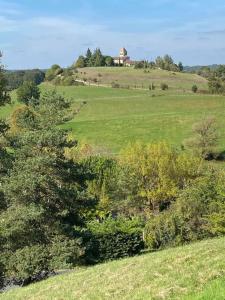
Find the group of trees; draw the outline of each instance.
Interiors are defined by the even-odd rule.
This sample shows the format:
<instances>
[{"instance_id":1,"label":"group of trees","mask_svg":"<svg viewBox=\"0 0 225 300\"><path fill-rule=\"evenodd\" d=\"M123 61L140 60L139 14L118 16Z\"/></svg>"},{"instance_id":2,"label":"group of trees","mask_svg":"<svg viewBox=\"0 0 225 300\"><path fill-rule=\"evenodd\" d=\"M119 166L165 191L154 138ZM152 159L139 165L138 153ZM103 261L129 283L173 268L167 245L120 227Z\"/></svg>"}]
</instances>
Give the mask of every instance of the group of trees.
<instances>
[{"instance_id":1,"label":"group of trees","mask_svg":"<svg viewBox=\"0 0 225 300\"><path fill-rule=\"evenodd\" d=\"M182 72L183 70L183 66L181 62L180 62L177 64L175 64L173 58L167 54L163 57L158 56L155 61L156 62L152 63L153 67L155 65L157 67L163 70L165 70L177 72Z\"/></svg>"},{"instance_id":2,"label":"group of trees","mask_svg":"<svg viewBox=\"0 0 225 300\"><path fill-rule=\"evenodd\" d=\"M5 72L5 77L7 81L7 89L11 91L19 87L23 82L28 81L35 83L37 85L43 82L45 78L45 72L38 69L33 69L35 70L27 70L13 71L9 71Z\"/></svg>"},{"instance_id":3,"label":"group of trees","mask_svg":"<svg viewBox=\"0 0 225 300\"><path fill-rule=\"evenodd\" d=\"M214 66L214 68L210 68L209 66L204 66L194 72L201 76L207 79L208 79L208 84L209 92L212 94L224 94L225 92L225 65L221 65L217 66Z\"/></svg>"},{"instance_id":4,"label":"group of trees","mask_svg":"<svg viewBox=\"0 0 225 300\"><path fill-rule=\"evenodd\" d=\"M111 56L107 56L103 55L100 49L98 48L92 53L90 49L88 48L86 55L87 56L79 56L79 57L75 63L76 64L74 64L76 68L92 67L109 66L113 66L114 64L113 58Z\"/></svg>"},{"instance_id":5,"label":"group of trees","mask_svg":"<svg viewBox=\"0 0 225 300\"><path fill-rule=\"evenodd\" d=\"M150 62L145 60L141 61L135 63L135 69L149 69L147 68L154 69L159 68L159 69L171 71L176 72L182 72L184 68L182 63L180 61L177 65L174 61L172 57L167 54L163 57L158 56L155 60L156 61L150 61Z\"/></svg>"}]
</instances>

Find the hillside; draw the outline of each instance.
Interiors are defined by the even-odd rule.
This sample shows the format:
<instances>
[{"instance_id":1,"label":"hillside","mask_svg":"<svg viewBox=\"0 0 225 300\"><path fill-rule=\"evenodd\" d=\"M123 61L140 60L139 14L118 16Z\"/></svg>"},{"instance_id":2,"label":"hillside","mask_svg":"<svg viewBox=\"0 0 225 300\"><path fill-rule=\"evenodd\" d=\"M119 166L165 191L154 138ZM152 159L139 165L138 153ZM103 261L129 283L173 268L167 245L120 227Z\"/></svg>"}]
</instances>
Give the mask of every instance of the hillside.
<instances>
[{"instance_id":1,"label":"hillside","mask_svg":"<svg viewBox=\"0 0 225 300\"><path fill-rule=\"evenodd\" d=\"M110 152L116 153L130 142L137 140L147 142L164 140L179 147L184 139L191 135L192 125L203 118L204 116L213 114L216 118L218 122L220 134L219 146L222 151L225 147L225 136L224 117L225 97L223 96L186 93L177 93L171 90L166 91L162 91L158 89L154 91L118 89L88 86L57 86L56 91L70 99L74 104L74 108L78 107L84 100L86 103L80 111L71 121L63 126L71 130L73 134L79 141L83 140L90 144L107 149ZM14 102L14 104L3 107L0 111L0 116L4 118L8 116L19 103ZM48 84L41 84L41 90L45 91L56 87ZM13 101L15 101L15 94L13 94Z\"/></svg>"},{"instance_id":2,"label":"hillside","mask_svg":"<svg viewBox=\"0 0 225 300\"><path fill-rule=\"evenodd\" d=\"M149 69L145 70L141 69L137 69L126 67L89 67L81 69L78 69L77 77L82 80L87 80L85 81L94 83L94 80L97 80L99 84L111 86L112 82L120 84L121 87L128 85L133 88L136 87L148 89L150 83L154 83L156 87L159 87L162 82L168 84L170 89L184 92L184 90L191 90L192 84L197 84L200 89L207 89L207 80L204 78L195 74L184 73L165 71L167 70Z\"/></svg>"},{"instance_id":3,"label":"hillside","mask_svg":"<svg viewBox=\"0 0 225 300\"><path fill-rule=\"evenodd\" d=\"M73 100L76 106L83 101L88 102L75 117L71 121L64 125L66 128L71 129L73 134L79 141L84 140L91 144L106 148L111 152L117 152L130 142L138 140L147 142L164 140L179 147L184 139L191 135L192 125L196 122L200 120L206 115L213 114L218 121L220 133L220 148L224 150L225 144L225 137L224 116L225 96L219 96L196 94L176 94L169 91L155 91L135 90L117 89L98 87L75 87L57 87L58 92ZM44 89L53 87L47 87L43 85Z\"/></svg>"},{"instance_id":4,"label":"hillside","mask_svg":"<svg viewBox=\"0 0 225 300\"><path fill-rule=\"evenodd\" d=\"M225 262L224 258L225 248L225 238L209 240L183 247L147 254L137 257L120 260L107 263L88 268L78 269L73 272L51 278L45 281L6 293L0 296L1 300L29 300L33 299L38 300L81 299L79 300L104 299L138 299L142 300L159 299L165 299L206 300L224 299L225 288L225 284L223 280L225 275Z\"/></svg>"}]
</instances>

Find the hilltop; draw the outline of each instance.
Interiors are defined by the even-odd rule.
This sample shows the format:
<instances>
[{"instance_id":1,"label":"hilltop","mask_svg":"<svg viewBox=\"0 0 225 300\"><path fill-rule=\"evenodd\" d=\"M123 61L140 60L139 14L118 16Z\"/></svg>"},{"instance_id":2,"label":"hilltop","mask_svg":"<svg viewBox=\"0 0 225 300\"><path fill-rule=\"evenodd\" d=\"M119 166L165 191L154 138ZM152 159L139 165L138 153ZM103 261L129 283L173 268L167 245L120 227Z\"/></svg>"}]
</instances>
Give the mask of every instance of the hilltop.
<instances>
[{"instance_id":1,"label":"hilltop","mask_svg":"<svg viewBox=\"0 0 225 300\"><path fill-rule=\"evenodd\" d=\"M157 69L136 69L128 67L88 67L79 69L75 77L86 82L95 83L108 86L112 86L112 83L117 83L120 87L124 87L148 89L150 84L154 84L158 89L161 83L166 83L171 90L184 93L185 92L191 91L191 87L195 84L201 89L207 89L207 80L199 75L181 72L175 72Z\"/></svg>"},{"instance_id":2,"label":"hilltop","mask_svg":"<svg viewBox=\"0 0 225 300\"><path fill-rule=\"evenodd\" d=\"M24 300L77 299L83 300L100 299L139 299L143 300L158 299L164 299L207 300L224 299L225 287L224 281L225 271L225 263L224 259L225 245L225 238L202 241L201 242L182 247L170 249L154 253L151 253L136 257L106 263L87 268L77 269L69 273L51 278L45 281L6 293L0 296L0 300Z\"/></svg>"}]
</instances>

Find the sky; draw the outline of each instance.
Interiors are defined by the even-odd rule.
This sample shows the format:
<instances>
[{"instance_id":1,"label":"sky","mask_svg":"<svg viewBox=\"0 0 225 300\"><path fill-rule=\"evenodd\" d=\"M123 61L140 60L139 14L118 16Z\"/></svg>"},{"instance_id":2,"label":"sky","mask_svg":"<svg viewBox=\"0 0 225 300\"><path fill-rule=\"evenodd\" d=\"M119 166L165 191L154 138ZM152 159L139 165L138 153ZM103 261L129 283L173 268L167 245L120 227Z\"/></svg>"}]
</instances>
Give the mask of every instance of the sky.
<instances>
[{"instance_id":1,"label":"sky","mask_svg":"<svg viewBox=\"0 0 225 300\"><path fill-rule=\"evenodd\" d=\"M132 59L143 59L154 60L157 55L170 54L176 62L182 61L184 65L194 65L225 64L225 0L219 0L94 0L0 0L0 49L3 53L3 63L9 69L47 68L56 63L64 67L71 65L80 54L85 54L87 48L94 49L99 46L103 53L108 55L117 56L120 48L125 47Z\"/></svg>"}]
</instances>

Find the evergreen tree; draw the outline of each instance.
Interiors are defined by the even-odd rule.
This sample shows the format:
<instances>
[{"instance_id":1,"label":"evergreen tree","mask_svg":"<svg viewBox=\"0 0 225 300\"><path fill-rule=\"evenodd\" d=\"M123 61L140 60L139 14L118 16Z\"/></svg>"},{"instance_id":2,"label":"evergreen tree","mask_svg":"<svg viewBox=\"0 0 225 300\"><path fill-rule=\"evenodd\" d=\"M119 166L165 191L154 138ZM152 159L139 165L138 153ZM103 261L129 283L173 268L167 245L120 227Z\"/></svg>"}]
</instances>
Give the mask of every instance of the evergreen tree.
<instances>
[{"instance_id":1,"label":"evergreen tree","mask_svg":"<svg viewBox=\"0 0 225 300\"><path fill-rule=\"evenodd\" d=\"M93 56L93 62L95 67L104 66L105 62L104 60L104 56L102 54L101 50L98 48L97 48L94 53Z\"/></svg>"},{"instance_id":2,"label":"evergreen tree","mask_svg":"<svg viewBox=\"0 0 225 300\"><path fill-rule=\"evenodd\" d=\"M35 126L30 122L28 127L21 128L27 123L25 111L17 111L17 117L20 121L21 130L11 137L11 144L13 148L14 160L12 168L6 173L2 187L4 198L7 204L2 211L0 221L2 244L2 257L4 267L8 276L19 279L37 275L42 271L56 268L74 266L79 260L83 252L79 240L75 235L73 226L83 224L83 211L92 203L86 193L86 180L89 174L83 166L65 157L65 148L75 147L76 142L68 138L68 132L56 126L63 122L63 116L67 114L70 104L62 97L52 92L41 97L38 105L34 107L26 106L35 113ZM35 260L30 264L31 257L41 257ZM42 257L42 249L45 249L45 257ZM30 263L29 270L25 268Z\"/></svg>"}]
</instances>

